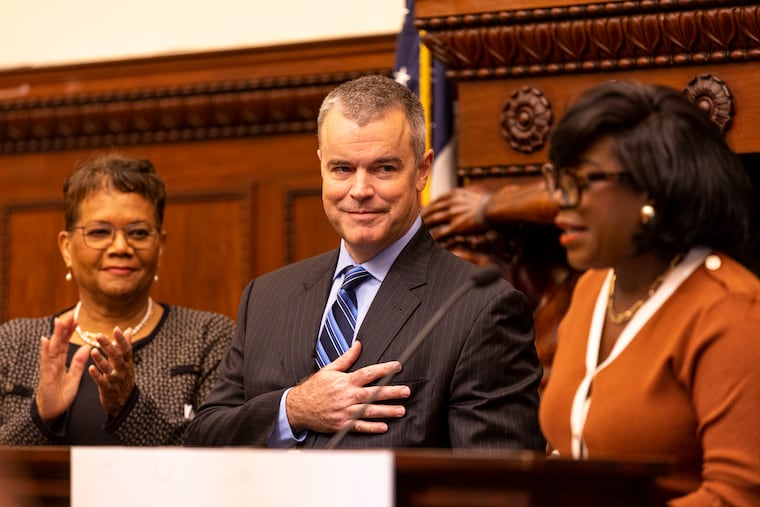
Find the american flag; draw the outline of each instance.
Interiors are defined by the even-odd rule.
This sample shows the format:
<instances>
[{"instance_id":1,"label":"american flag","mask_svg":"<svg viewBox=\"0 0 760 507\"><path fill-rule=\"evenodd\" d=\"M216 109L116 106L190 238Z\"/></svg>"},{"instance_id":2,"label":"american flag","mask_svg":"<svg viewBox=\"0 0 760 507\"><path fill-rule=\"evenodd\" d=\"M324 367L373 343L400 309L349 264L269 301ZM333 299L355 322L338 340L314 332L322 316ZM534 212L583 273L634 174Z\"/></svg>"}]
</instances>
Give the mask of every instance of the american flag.
<instances>
[{"instance_id":1,"label":"american flag","mask_svg":"<svg viewBox=\"0 0 760 507\"><path fill-rule=\"evenodd\" d=\"M456 186L456 157L454 123L454 113L455 104L453 87L445 76L445 69L442 63L436 60L431 61L427 48L421 45L420 35L414 24L414 0L406 0L406 11L403 25L397 39L394 73L394 78L420 96L427 113L430 124L428 142L434 150L434 162L431 176L422 201L426 203Z\"/></svg>"}]
</instances>

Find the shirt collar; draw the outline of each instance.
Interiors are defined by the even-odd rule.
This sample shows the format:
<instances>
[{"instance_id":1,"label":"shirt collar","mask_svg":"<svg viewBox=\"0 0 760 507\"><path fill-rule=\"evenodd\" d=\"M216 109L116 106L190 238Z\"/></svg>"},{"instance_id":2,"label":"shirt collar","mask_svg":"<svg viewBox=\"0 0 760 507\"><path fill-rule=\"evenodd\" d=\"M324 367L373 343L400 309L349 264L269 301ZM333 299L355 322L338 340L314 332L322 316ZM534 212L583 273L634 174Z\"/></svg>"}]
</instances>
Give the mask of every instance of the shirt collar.
<instances>
[{"instance_id":1,"label":"shirt collar","mask_svg":"<svg viewBox=\"0 0 760 507\"><path fill-rule=\"evenodd\" d=\"M398 256L421 227L422 223L420 216L417 217L409 229L403 236L380 252L366 262L362 264L369 273L377 280L382 282ZM345 241L341 239L340 251L336 269L333 275L333 281L348 267L358 264L352 258L345 246Z\"/></svg>"}]
</instances>

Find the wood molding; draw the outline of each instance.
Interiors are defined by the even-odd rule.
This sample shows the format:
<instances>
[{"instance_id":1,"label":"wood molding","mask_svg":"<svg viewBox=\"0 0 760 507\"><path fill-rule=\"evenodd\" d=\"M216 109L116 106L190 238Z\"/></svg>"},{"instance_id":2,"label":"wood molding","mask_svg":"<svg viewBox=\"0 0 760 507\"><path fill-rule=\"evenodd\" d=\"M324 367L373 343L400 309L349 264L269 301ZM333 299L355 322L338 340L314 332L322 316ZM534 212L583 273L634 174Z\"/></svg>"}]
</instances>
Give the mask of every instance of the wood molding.
<instances>
[{"instance_id":1,"label":"wood molding","mask_svg":"<svg viewBox=\"0 0 760 507\"><path fill-rule=\"evenodd\" d=\"M447 76L460 80L600 72L749 61L760 61L760 5L747 1L638 0L545 7L420 18L415 21L417 28L427 31L423 41L435 57L447 65Z\"/></svg>"},{"instance_id":2,"label":"wood molding","mask_svg":"<svg viewBox=\"0 0 760 507\"><path fill-rule=\"evenodd\" d=\"M460 179L476 179L493 177L516 176L542 176L541 169L542 164L508 164L504 165L478 166L458 167L457 174Z\"/></svg>"},{"instance_id":3,"label":"wood molding","mask_svg":"<svg viewBox=\"0 0 760 507\"><path fill-rule=\"evenodd\" d=\"M0 153L7 154L209 140L279 134L314 132L319 104L326 94L339 83L362 75L375 73L390 74L395 36L370 38L233 51L64 67L0 73L0 83L6 93L0 93ZM160 70L162 81L153 81L149 76ZM261 74L260 66L281 74ZM39 95L38 89L54 91L49 95ZM363 57L363 67L353 61Z\"/></svg>"},{"instance_id":4,"label":"wood molding","mask_svg":"<svg viewBox=\"0 0 760 507\"><path fill-rule=\"evenodd\" d=\"M274 134L310 132L315 130L318 108L325 95L338 84L363 74L359 72L289 78L273 83L263 80L250 80L201 84L187 87L149 88L123 93L98 93L77 95L63 99L53 98L0 104L0 153L15 153L73 149L94 149L103 147L208 140ZM366 73L384 72L380 70Z\"/></svg>"}]
</instances>

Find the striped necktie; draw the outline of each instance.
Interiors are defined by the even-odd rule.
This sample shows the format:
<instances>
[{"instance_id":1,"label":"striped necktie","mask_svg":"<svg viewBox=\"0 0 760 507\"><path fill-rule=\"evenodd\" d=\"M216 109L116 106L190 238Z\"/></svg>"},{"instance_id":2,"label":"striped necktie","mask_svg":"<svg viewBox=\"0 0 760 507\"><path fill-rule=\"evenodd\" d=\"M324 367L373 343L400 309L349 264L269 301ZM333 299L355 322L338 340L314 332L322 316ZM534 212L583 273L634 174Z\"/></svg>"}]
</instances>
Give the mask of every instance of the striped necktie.
<instances>
[{"instance_id":1,"label":"striped necktie","mask_svg":"<svg viewBox=\"0 0 760 507\"><path fill-rule=\"evenodd\" d=\"M372 275L361 266L351 266L346 273L336 300L327 314L324 325L321 330L317 344L316 363L321 368L347 351L353 341L357 316L357 303L355 289Z\"/></svg>"}]
</instances>

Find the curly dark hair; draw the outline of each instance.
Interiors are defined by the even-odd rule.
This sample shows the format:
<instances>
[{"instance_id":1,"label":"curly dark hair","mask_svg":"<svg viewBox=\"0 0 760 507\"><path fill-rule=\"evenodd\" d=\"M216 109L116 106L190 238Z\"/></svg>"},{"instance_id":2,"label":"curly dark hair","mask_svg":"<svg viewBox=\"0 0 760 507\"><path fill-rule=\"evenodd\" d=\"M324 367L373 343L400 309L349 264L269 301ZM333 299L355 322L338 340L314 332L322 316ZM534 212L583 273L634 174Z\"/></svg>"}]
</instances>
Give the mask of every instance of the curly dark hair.
<instances>
[{"instance_id":1,"label":"curly dark hair","mask_svg":"<svg viewBox=\"0 0 760 507\"><path fill-rule=\"evenodd\" d=\"M155 205L155 212L156 224L160 230L163 222L166 194L164 183L151 162L147 159L133 158L113 153L98 156L77 165L74 173L67 177L63 187L65 222L66 229L71 230L79 220L79 207L82 201L90 194L99 190L111 188L124 193L134 192L144 197Z\"/></svg>"},{"instance_id":2,"label":"curly dark hair","mask_svg":"<svg viewBox=\"0 0 760 507\"><path fill-rule=\"evenodd\" d=\"M573 167L585 151L601 138L609 136L614 140L613 155L632 176L632 184L647 193L656 210L656 217L641 227L634 241L639 251L654 251L667 258L699 245L720 250L746 264L751 229L752 187L746 171L739 158L728 146L720 129L708 116L681 93L668 87L630 82L607 82L587 90L569 109L558 124L552 136L549 157L556 168Z\"/></svg>"}]
</instances>

